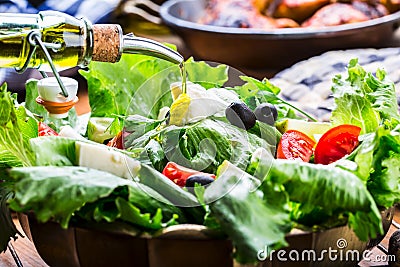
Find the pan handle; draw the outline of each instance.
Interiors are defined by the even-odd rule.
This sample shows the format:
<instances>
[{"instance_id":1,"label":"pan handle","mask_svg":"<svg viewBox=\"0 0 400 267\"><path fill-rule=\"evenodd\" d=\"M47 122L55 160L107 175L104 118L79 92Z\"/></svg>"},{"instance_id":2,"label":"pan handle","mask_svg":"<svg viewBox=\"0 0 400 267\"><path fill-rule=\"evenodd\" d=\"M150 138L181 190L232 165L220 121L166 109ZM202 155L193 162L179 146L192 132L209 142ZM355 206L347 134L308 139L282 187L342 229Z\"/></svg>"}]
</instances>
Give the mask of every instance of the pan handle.
<instances>
[{"instance_id":1,"label":"pan handle","mask_svg":"<svg viewBox=\"0 0 400 267\"><path fill-rule=\"evenodd\" d=\"M125 14L131 14L139 16L148 21L155 24L160 25L162 24L162 20L159 16L160 6L150 0L128 0L123 4L122 8L122 12Z\"/></svg>"}]
</instances>

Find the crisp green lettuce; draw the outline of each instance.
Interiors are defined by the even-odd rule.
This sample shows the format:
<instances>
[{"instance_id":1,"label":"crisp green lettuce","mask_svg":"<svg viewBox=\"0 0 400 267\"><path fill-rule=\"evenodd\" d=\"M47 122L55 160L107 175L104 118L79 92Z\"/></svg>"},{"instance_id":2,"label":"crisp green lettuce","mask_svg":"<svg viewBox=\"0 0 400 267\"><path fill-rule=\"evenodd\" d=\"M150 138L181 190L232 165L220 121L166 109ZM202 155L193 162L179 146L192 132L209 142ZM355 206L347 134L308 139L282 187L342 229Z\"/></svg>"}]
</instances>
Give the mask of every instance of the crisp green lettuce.
<instances>
[{"instance_id":1,"label":"crisp green lettuce","mask_svg":"<svg viewBox=\"0 0 400 267\"><path fill-rule=\"evenodd\" d=\"M147 143L138 160L146 164L151 165L157 170L157 171L162 172L162 171L168 162L163 149L160 143L153 139L149 139L151 140Z\"/></svg>"},{"instance_id":2,"label":"crisp green lettuce","mask_svg":"<svg viewBox=\"0 0 400 267\"><path fill-rule=\"evenodd\" d=\"M339 98L335 98L335 100L337 107L332 113L331 121L333 125L350 124L358 126L361 128L361 134L369 133L375 131L379 125L380 119L379 114L372 107L370 102L362 95L351 95L347 93Z\"/></svg>"},{"instance_id":3,"label":"crisp green lettuce","mask_svg":"<svg viewBox=\"0 0 400 267\"><path fill-rule=\"evenodd\" d=\"M124 123L124 132L129 135L125 136L124 141L124 147L130 147L133 142L138 138L142 136L148 132L153 130L157 128L161 123L162 121L153 119L138 115L130 115L125 118Z\"/></svg>"},{"instance_id":4,"label":"crisp green lettuce","mask_svg":"<svg viewBox=\"0 0 400 267\"><path fill-rule=\"evenodd\" d=\"M400 133L398 128L391 131L381 126L377 130L376 132L365 137L358 149L349 157L357 163L357 168L354 172L366 182L369 190L373 196L377 204L381 207L389 208L400 201Z\"/></svg>"},{"instance_id":5,"label":"crisp green lettuce","mask_svg":"<svg viewBox=\"0 0 400 267\"><path fill-rule=\"evenodd\" d=\"M63 137L57 136L45 136L41 137L30 139L30 143L31 147L35 154L36 161L35 162L35 166L71 166L76 165L75 140Z\"/></svg>"},{"instance_id":6,"label":"crisp green lettuce","mask_svg":"<svg viewBox=\"0 0 400 267\"><path fill-rule=\"evenodd\" d=\"M335 100L336 106L332 113L331 121L334 125L343 124L352 124L361 127L361 145L347 158L357 163L354 169L345 166L347 165L339 162L338 165L354 173L367 184L369 190L379 206L387 208L393 205L400 200L400 188L398 185L400 181L400 141L398 127L400 119L395 88L394 83L387 78L385 71L378 69L375 75L364 70L358 63L357 59L352 59L348 66L348 74L346 78L338 75L334 78L332 90Z\"/></svg>"},{"instance_id":7,"label":"crisp green lettuce","mask_svg":"<svg viewBox=\"0 0 400 267\"><path fill-rule=\"evenodd\" d=\"M287 245L285 238L285 234L289 232L292 226L289 217L289 213L280 205L275 202L274 205L269 205L262 192L254 189L260 184L260 181L228 162L225 162L216 181L211 184L204 192L204 201L209 204L213 223L217 222L220 228L232 241L235 247L235 259L241 263L252 263L257 262L257 252L267 247L273 249L278 249Z\"/></svg>"},{"instance_id":8,"label":"crisp green lettuce","mask_svg":"<svg viewBox=\"0 0 400 267\"><path fill-rule=\"evenodd\" d=\"M85 77L88 83L89 104L91 108L92 116L103 117L111 117L117 115L125 115L136 114L145 116L151 118L157 118L159 109L165 106L170 106L172 102L172 98L170 94L170 84L181 80L180 71L178 65L163 60L141 55L130 55L124 54L118 63L112 64L93 62L89 65L89 71L80 70L80 74ZM214 81L213 86L221 86L228 80L227 67L222 65L216 67L212 67L205 63L193 63L193 59L188 59L185 65L188 80L206 84L205 77L209 80Z\"/></svg>"},{"instance_id":9,"label":"crisp green lettuce","mask_svg":"<svg viewBox=\"0 0 400 267\"><path fill-rule=\"evenodd\" d=\"M325 166L292 161L276 160L272 158L279 134L272 128L259 122L247 132L230 124L223 118L210 118L182 127L164 125L162 120L157 119L160 108L171 105L170 83L181 80L179 67L166 61L138 55L124 55L119 63L111 64L92 62L88 71L79 71L87 79L92 116L123 119L126 133L125 144L132 152L139 153L142 166L134 181L126 180L106 172L74 166L76 159L74 141L66 138L55 137L37 138L37 122L23 107L17 106L12 96L2 87L0 99L4 105L0 106L0 142L2 167L41 165L37 167L16 167L1 174L8 182L2 184L3 207L8 203L13 210L21 212L32 211L40 222L54 220L66 228L70 222L86 224L123 223L140 231L153 232L167 226L179 223L197 223L216 229L234 241L236 260L244 263L256 261L257 252L267 246L275 250L286 245L285 236L295 225L309 228L332 227L347 223L362 241L382 233L381 217L377 205L387 207L399 200L400 152L398 124L399 118L393 84L387 80L383 71L378 71L376 77L367 73L353 61L349 64L349 77L345 80L338 76L333 89L337 105L332 117L335 123L349 123L359 125L368 136L363 136L361 146L347 158L357 165L354 171L338 165ZM236 92L242 100L253 109L260 103L267 101L276 105L279 111L279 117L295 117L296 108L278 97L280 89L265 80L261 81L243 76L244 84L230 89ZM205 189L198 186L194 188L196 196L175 184L160 172L167 161L174 161L184 166L217 174L217 179ZM228 79L227 66L212 67L204 62L195 62L191 59L186 64L188 79L209 88L223 86ZM33 101L36 96L35 81L27 83L26 107L39 116L45 111ZM0 224L1 236L16 236L16 230ZM119 131L122 127L117 120L113 132Z\"/></svg>"},{"instance_id":10,"label":"crisp green lettuce","mask_svg":"<svg viewBox=\"0 0 400 267\"><path fill-rule=\"evenodd\" d=\"M86 204L93 210L92 214L97 214L91 219L96 220L106 217L99 215L98 206L89 204L102 199L108 198L114 204L107 207L110 208L114 205L118 215L114 217L149 230L158 230L165 226L161 222L161 218L166 222L180 218L180 223L184 222L184 217L181 211L160 195L157 195L157 199L153 197L157 193L143 184L120 178L109 173L92 169L72 166L56 167L23 167L10 169L9 176L14 182L15 195L9 204L11 209L20 212L34 212L36 218L41 222L52 220L59 222L62 227L67 228L72 215L78 212L83 207L86 214L90 213Z\"/></svg>"},{"instance_id":11,"label":"crisp green lettuce","mask_svg":"<svg viewBox=\"0 0 400 267\"><path fill-rule=\"evenodd\" d=\"M34 154L29 146L29 139L38 136L38 125L36 120L28 114L24 107L17 104L16 100L16 96L7 91L7 83L0 86L0 185L0 201L1 205L0 226L0 251L5 251L11 238L16 238L18 234L22 236L18 231L13 222L11 217L11 213L8 206L8 201L13 198L12 183L6 182L7 173L6 170L11 167L30 166L34 164Z\"/></svg>"},{"instance_id":12,"label":"crisp green lettuce","mask_svg":"<svg viewBox=\"0 0 400 267\"><path fill-rule=\"evenodd\" d=\"M25 84L25 106L29 111L38 116L42 116L43 117L47 115L47 112L43 105L39 105L36 101L37 96L38 98L38 87L37 89L38 80L36 79L29 79Z\"/></svg>"},{"instance_id":13,"label":"crisp green lettuce","mask_svg":"<svg viewBox=\"0 0 400 267\"><path fill-rule=\"evenodd\" d=\"M193 58L189 58L185 63L185 69L187 73L187 80L201 85L207 89L213 88L220 87L226 83L229 79L228 74L228 68L226 65L220 64L214 67L210 67L210 65L205 62L201 61L196 63Z\"/></svg>"},{"instance_id":14,"label":"crisp green lettuce","mask_svg":"<svg viewBox=\"0 0 400 267\"><path fill-rule=\"evenodd\" d=\"M36 120L28 114L23 106L17 105L16 100L16 96L7 91L7 85L4 83L0 88L0 149L3 149L1 154L6 155L14 162L17 160L21 162L22 165L27 166L32 166L34 163L34 155L29 146L29 139L38 135L38 125ZM2 158L3 163L6 158Z\"/></svg>"},{"instance_id":15,"label":"crisp green lettuce","mask_svg":"<svg viewBox=\"0 0 400 267\"><path fill-rule=\"evenodd\" d=\"M138 88L149 78L156 73L172 66L169 62L139 55L128 55L124 54L118 63L112 64L97 62L92 62L89 66L88 71L80 70L80 74L87 79L88 87L89 103L91 108L92 116L97 117L111 117L114 115L125 115L130 104L131 98L126 96L133 96Z\"/></svg>"},{"instance_id":16,"label":"crisp green lettuce","mask_svg":"<svg viewBox=\"0 0 400 267\"><path fill-rule=\"evenodd\" d=\"M369 73L366 82L370 91L368 95L372 103L374 108L379 112L383 120L389 121L396 120L394 123L397 125L400 119L400 116L398 110L397 97L396 93L395 84L390 80L386 77L386 73L384 70L378 69L376 73L376 77Z\"/></svg>"},{"instance_id":17,"label":"crisp green lettuce","mask_svg":"<svg viewBox=\"0 0 400 267\"><path fill-rule=\"evenodd\" d=\"M276 140L275 131L262 130L260 134L263 138L248 132L222 120L212 119L205 119L197 123L180 127L173 125L168 126L164 128L156 128L147 132L135 139L127 136L125 144L127 149L135 149L144 147L152 140L157 140L160 144L168 161L172 161L184 166L194 169L211 173L215 173L218 167L225 160L229 160L235 165L242 169L246 169L252 154L257 148L262 147L274 154ZM270 140L274 143L270 144L266 140Z\"/></svg>"},{"instance_id":18,"label":"crisp green lettuce","mask_svg":"<svg viewBox=\"0 0 400 267\"><path fill-rule=\"evenodd\" d=\"M15 156L11 153L5 149L0 147L0 170L6 168L14 167L18 167L22 166L22 162Z\"/></svg>"},{"instance_id":19,"label":"crisp green lettuce","mask_svg":"<svg viewBox=\"0 0 400 267\"><path fill-rule=\"evenodd\" d=\"M348 74L346 78L341 75L337 75L333 80L332 90L336 106L332 113L331 120L333 125L348 124L352 124L361 127L361 134L370 133L375 132L379 125L388 125L392 128L398 124L400 119L397 102L395 87L393 83L386 77L386 73L382 70L378 70L375 76L365 71L358 63L357 59L352 59L348 66Z\"/></svg>"},{"instance_id":20,"label":"crisp green lettuce","mask_svg":"<svg viewBox=\"0 0 400 267\"><path fill-rule=\"evenodd\" d=\"M382 225L380 213L374 200L364 183L355 175L350 172L328 165L313 164L284 160L275 160L270 170L265 179L273 184L283 185L291 201L301 203L303 212L308 213L314 211L316 207L322 209L326 215L325 219L328 220L331 216L338 217L339 214L343 213L349 216L348 224L354 231L360 240L366 241L369 237L374 238L378 234L382 234Z\"/></svg>"},{"instance_id":21,"label":"crisp green lettuce","mask_svg":"<svg viewBox=\"0 0 400 267\"><path fill-rule=\"evenodd\" d=\"M231 90L235 91L239 96L241 100L245 103L253 110L260 104L267 102L275 105L278 111L278 119L289 118L298 118L296 111L311 120L315 121L315 119L310 115L302 110L301 110L279 97L280 88L272 84L268 79L264 79L260 81L254 78L246 76L239 77L245 82L245 84L231 88Z\"/></svg>"},{"instance_id":22,"label":"crisp green lettuce","mask_svg":"<svg viewBox=\"0 0 400 267\"><path fill-rule=\"evenodd\" d=\"M204 209L197 200L195 196L190 193L177 185L168 178L162 174L151 167L146 165L142 164L141 168L139 172L138 179L140 183L145 185L151 188L159 194L163 196L163 198L159 199L160 201L164 198L174 205L181 208L185 215L189 223L203 224L205 213ZM154 198L158 199L157 195L152 194L149 190L149 195L154 197Z\"/></svg>"},{"instance_id":23,"label":"crisp green lettuce","mask_svg":"<svg viewBox=\"0 0 400 267\"><path fill-rule=\"evenodd\" d=\"M204 191L203 202L208 203L212 220L206 221L213 223L208 227L214 227L224 232L232 241L235 246L235 256L238 261L244 263L256 262L256 256L258 251L266 247L273 249L279 249L286 245L285 236L296 223L312 228L324 226L331 227L340 226L347 223L353 230L360 240L366 241L370 238L374 238L383 231L380 213L374 201L365 184L355 175L349 172L333 166L320 165L284 160L274 160L270 158L259 157L258 168L263 171L255 171L253 177L230 163L226 162L219 168L217 180Z\"/></svg>"},{"instance_id":24,"label":"crisp green lettuce","mask_svg":"<svg viewBox=\"0 0 400 267\"><path fill-rule=\"evenodd\" d=\"M114 229L114 223L124 223L134 227L139 232L150 229L150 231L158 230L168 226L178 224L178 216L174 213L168 222L163 222L163 212L161 208L156 209L156 211L152 213L142 213L141 209L134 205L123 197L116 196L97 200L95 203L86 205L80 210L75 213L74 221L80 221L84 220L84 224L95 221L97 223L110 223Z\"/></svg>"}]
</instances>

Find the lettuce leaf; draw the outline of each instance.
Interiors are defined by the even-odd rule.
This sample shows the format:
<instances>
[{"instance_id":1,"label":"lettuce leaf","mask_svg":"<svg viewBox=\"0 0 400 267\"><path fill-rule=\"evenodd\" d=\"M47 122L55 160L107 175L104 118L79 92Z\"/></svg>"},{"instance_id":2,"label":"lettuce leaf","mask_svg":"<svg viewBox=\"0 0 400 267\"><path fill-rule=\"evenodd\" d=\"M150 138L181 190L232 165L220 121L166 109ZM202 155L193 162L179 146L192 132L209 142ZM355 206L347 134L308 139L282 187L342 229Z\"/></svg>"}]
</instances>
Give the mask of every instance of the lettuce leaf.
<instances>
[{"instance_id":1,"label":"lettuce leaf","mask_svg":"<svg viewBox=\"0 0 400 267\"><path fill-rule=\"evenodd\" d=\"M152 167L142 164L141 168L139 172L138 178L141 184L143 184L157 192L157 195L152 194L152 190L148 192L150 196L152 196L158 200L158 193L164 197L160 199L159 198L160 202L164 198L174 205L181 208L187 219L189 223L203 224L205 213L204 209L197 200L195 196L190 193L177 185L168 178L161 173L153 169Z\"/></svg>"},{"instance_id":2,"label":"lettuce leaf","mask_svg":"<svg viewBox=\"0 0 400 267\"><path fill-rule=\"evenodd\" d=\"M381 208L388 208L394 205L400 201L400 126L397 126L395 129L391 130L382 125L375 132L362 136L362 141L358 147L347 157L335 163L336 166L356 175L366 184L369 191L373 197L377 205Z\"/></svg>"},{"instance_id":3,"label":"lettuce leaf","mask_svg":"<svg viewBox=\"0 0 400 267\"><path fill-rule=\"evenodd\" d=\"M160 125L162 121L158 120L151 119L143 116L138 115L134 114L136 115L130 115L125 118L124 123L124 132L128 134L130 134L124 137L124 147L130 147L133 142L138 138L142 136L148 132L155 129L156 127Z\"/></svg>"},{"instance_id":4,"label":"lettuce leaf","mask_svg":"<svg viewBox=\"0 0 400 267\"><path fill-rule=\"evenodd\" d=\"M253 110L260 104L267 102L275 105L278 111L278 119L289 118L298 118L296 112L304 116L313 121L317 120L304 111L297 108L288 102L279 97L278 95L280 92L280 88L272 84L268 79L264 79L260 81L254 78L246 76L239 77L245 82L245 84L231 88L230 89L236 92L239 96L241 100L245 103Z\"/></svg>"},{"instance_id":5,"label":"lettuce leaf","mask_svg":"<svg viewBox=\"0 0 400 267\"><path fill-rule=\"evenodd\" d=\"M125 115L130 104L131 98L126 96L133 96L138 88L149 78L154 74L174 65L169 62L140 55L132 55L124 54L118 63L113 64L98 62L91 62L87 71L79 70L79 73L87 80L88 86L88 93L92 116L97 117L111 117L114 115Z\"/></svg>"},{"instance_id":6,"label":"lettuce leaf","mask_svg":"<svg viewBox=\"0 0 400 267\"><path fill-rule=\"evenodd\" d=\"M394 83L386 77L386 73L384 70L378 69L376 73L376 77L369 73L366 82L371 90L372 91L368 93L374 108L378 111L383 119L388 121L397 120L396 125L397 125L400 118L397 101L397 97Z\"/></svg>"},{"instance_id":7,"label":"lettuce leaf","mask_svg":"<svg viewBox=\"0 0 400 267\"><path fill-rule=\"evenodd\" d=\"M265 179L272 184L283 185L289 197L292 202L301 203L303 212L311 212L317 207L322 209L327 216L327 220L332 216L336 217L340 214L344 214L348 216L348 223L360 240L366 241L369 238L375 238L377 234L383 234L381 218L378 208L373 198L362 181L357 176L350 172L330 165L325 165L305 163L285 160L275 160L270 170Z\"/></svg>"},{"instance_id":8,"label":"lettuce leaf","mask_svg":"<svg viewBox=\"0 0 400 267\"><path fill-rule=\"evenodd\" d=\"M370 133L375 131L379 125L389 125L392 129L400 122L400 116L398 110L397 100L394 83L387 78L384 70L377 70L375 77L372 73L367 73L358 63L358 59L352 59L348 66L348 76L345 78L338 74L333 80L332 90L335 100L336 106L332 113L331 120L333 125L348 124L352 124L361 127L361 134Z\"/></svg>"},{"instance_id":9,"label":"lettuce leaf","mask_svg":"<svg viewBox=\"0 0 400 267\"><path fill-rule=\"evenodd\" d=\"M36 120L27 113L24 107L17 104L16 100L16 96L7 91L7 85L4 83L0 88L0 149L2 149L1 155L6 156L2 158L3 163L7 159L11 159L14 163L17 159L23 166L32 166L34 163L34 155L29 146L29 139L38 135L38 125Z\"/></svg>"},{"instance_id":10,"label":"lettuce leaf","mask_svg":"<svg viewBox=\"0 0 400 267\"><path fill-rule=\"evenodd\" d=\"M223 64L219 64L215 67L211 67L210 65L203 61L196 62L193 58L189 58L185 63L185 67L187 74L187 79L192 82L199 84L207 89L220 87L225 84L229 80L228 73L228 66Z\"/></svg>"},{"instance_id":11,"label":"lettuce leaf","mask_svg":"<svg viewBox=\"0 0 400 267\"><path fill-rule=\"evenodd\" d=\"M196 170L203 171L210 173L215 173L218 167L226 160L242 169L246 169L252 154L257 148L262 147L274 154L276 140L275 131L263 130L261 134L263 138L220 120L212 119L205 119L197 123L180 127L172 125L166 127L162 129L154 129L133 140L128 136L125 144L128 150L146 147L151 139L158 140L164 152L166 159ZM270 140L274 143L269 144L266 140Z\"/></svg>"},{"instance_id":12,"label":"lettuce leaf","mask_svg":"<svg viewBox=\"0 0 400 267\"><path fill-rule=\"evenodd\" d=\"M389 208L400 201L400 153L393 153L393 151L389 151L384 159L382 159L380 163L377 167L377 172L371 175L371 179L368 184L368 188L375 199L376 203L380 206Z\"/></svg>"},{"instance_id":13,"label":"lettuce leaf","mask_svg":"<svg viewBox=\"0 0 400 267\"><path fill-rule=\"evenodd\" d=\"M283 208L284 204L277 205L277 197L273 205L268 203L264 198L262 192L255 189L260 181L228 162L224 162L224 169L213 183L205 190L204 197L204 202L209 203L212 218L220 225L220 229L231 239L235 247L235 259L241 263L253 263L257 262L257 253L266 247L273 249L278 249L287 245L285 238L285 234L291 230L292 225L289 219L289 212Z\"/></svg>"},{"instance_id":14,"label":"lettuce leaf","mask_svg":"<svg viewBox=\"0 0 400 267\"><path fill-rule=\"evenodd\" d=\"M3 169L13 167L20 167L22 166L22 162L16 157L11 153L5 149L0 147L0 170Z\"/></svg>"},{"instance_id":15,"label":"lettuce leaf","mask_svg":"<svg viewBox=\"0 0 400 267\"><path fill-rule=\"evenodd\" d=\"M35 154L36 161L35 162L35 166L71 166L76 165L75 140L59 136L44 136L31 139L30 140L31 147Z\"/></svg>"},{"instance_id":16,"label":"lettuce leaf","mask_svg":"<svg viewBox=\"0 0 400 267\"><path fill-rule=\"evenodd\" d=\"M98 62L91 62L88 71L79 70L80 74L85 77L88 83L89 104L91 108L92 116L97 117L111 117L117 115L126 115L135 114L145 116L153 119L157 118L159 109L165 106L170 106L172 102L172 98L170 95L170 84L181 80L180 70L178 65L156 58L140 55L132 55L124 54L119 62L114 64L110 64ZM226 66L221 65L217 67L212 67L204 62L194 63L192 59L188 59L185 65L188 80L201 83L207 84L204 77L213 82L212 86L222 86L228 79Z\"/></svg>"},{"instance_id":17,"label":"lettuce leaf","mask_svg":"<svg viewBox=\"0 0 400 267\"><path fill-rule=\"evenodd\" d=\"M10 200L10 208L19 212L32 211L40 223L52 220L59 222L62 227L67 228L72 216L83 208L84 214L93 214L92 220L100 220L106 216L100 216L98 206L95 202L106 198L115 205L107 205L108 209L114 209L117 214L113 219L120 219L148 230L157 230L162 228L161 217L165 221L180 218L180 223L185 221L183 213L166 199L143 184L120 178L109 173L87 168L70 166L58 167L23 167L10 169L9 176L15 180L13 188L15 192L14 198ZM157 195L157 199L152 197Z\"/></svg>"},{"instance_id":18,"label":"lettuce leaf","mask_svg":"<svg viewBox=\"0 0 400 267\"><path fill-rule=\"evenodd\" d=\"M0 88L0 184L1 182L0 191L1 215L0 222L0 251L5 251L8 243L11 238L16 239L18 235L22 236L18 231L13 222L11 217L11 213L8 204L8 200L13 198L12 183L7 181L7 174L6 170L11 167L30 166L34 164L34 155L29 145L29 139L38 135L38 123L33 117L29 115L25 108L17 103L16 99L16 95L7 91L7 85L5 82Z\"/></svg>"},{"instance_id":19,"label":"lettuce leaf","mask_svg":"<svg viewBox=\"0 0 400 267\"><path fill-rule=\"evenodd\" d=\"M399 127L391 131L383 126L381 126L373 133L365 137L359 148L350 155L350 158L354 160L357 164L357 168L354 172L366 182L368 188L375 200L378 206L388 208L400 201L400 134Z\"/></svg>"},{"instance_id":20,"label":"lettuce leaf","mask_svg":"<svg viewBox=\"0 0 400 267\"><path fill-rule=\"evenodd\" d=\"M155 210L154 215L147 213L142 213L141 209L131 203L124 198L117 196L117 197L102 199L90 204L85 205L83 208L75 213L74 221L80 224L81 220L85 226L88 222L92 222L91 226L93 227L93 219L97 224L108 223L108 228L113 228L112 231L115 231L115 225L122 222L135 227L136 233L148 229L154 231L168 226L177 224L178 215L174 214L169 221L163 222L163 214L161 208ZM106 228L105 231L110 231L111 229Z\"/></svg>"}]
</instances>

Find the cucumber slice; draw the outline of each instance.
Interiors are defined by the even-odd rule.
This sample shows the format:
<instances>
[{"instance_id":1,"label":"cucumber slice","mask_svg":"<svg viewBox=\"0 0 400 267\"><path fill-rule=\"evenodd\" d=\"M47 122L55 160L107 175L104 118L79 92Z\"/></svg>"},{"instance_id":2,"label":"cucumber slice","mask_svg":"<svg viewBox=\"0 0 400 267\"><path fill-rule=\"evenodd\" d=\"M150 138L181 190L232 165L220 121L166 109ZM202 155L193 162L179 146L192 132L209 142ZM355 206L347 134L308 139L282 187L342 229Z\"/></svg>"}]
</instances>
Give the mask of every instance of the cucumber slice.
<instances>
[{"instance_id":1,"label":"cucumber slice","mask_svg":"<svg viewBox=\"0 0 400 267\"><path fill-rule=\"evenodd\" d=\"M87 129L87 131L88 139L95 142L100 143L105 143L103 142L114 137L114 135L110 133L108 129L114 120L114 118L100 117L91 117L88 122Z\"/></svg>"},{"instance_id":2,"label":"cucumber slice","mask_svg":"<svg viewBox=\"0 0 400 267\"><path fill-rule=\"evenodd\" d=\"M290 130L296 130L301 132L307 135L315 141L323 134L331 128L332 128L332 124L325 122L311 122L302 120L292 119L286 119L276 123L276 127L282 134L287 131Z\"/></svg>"}]
</instances>

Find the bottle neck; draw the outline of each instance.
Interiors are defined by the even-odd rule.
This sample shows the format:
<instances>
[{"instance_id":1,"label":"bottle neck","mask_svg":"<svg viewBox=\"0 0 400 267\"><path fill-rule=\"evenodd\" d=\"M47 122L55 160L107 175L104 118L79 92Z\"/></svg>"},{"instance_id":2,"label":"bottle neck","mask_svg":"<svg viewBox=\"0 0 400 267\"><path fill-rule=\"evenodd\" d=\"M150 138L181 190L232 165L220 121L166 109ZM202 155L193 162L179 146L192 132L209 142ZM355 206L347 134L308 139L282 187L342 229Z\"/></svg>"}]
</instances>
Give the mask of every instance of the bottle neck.
<instances>
[{"instance_id":1,"label":"bottle neck","mask_svg":"<svg viewBox=\"0 0 400 267\"><path fill-rule=\"evenodd\" d=\"M36 14L24 14L4 13L0 13L0 26L1 38L8 35L12 35L12 33L21 33L21 31L31 30L35 30L39 29L39 24L40 16Z\"/></svg>"},{"instance_id":2,"label":"bottle neck","mask_svg":"<svg viewBox=\"0 0 400 267\"><path fill-rule=\"evenodd\" d=\"M64 64L66 66L57 66L60 70L64 68L68 68L77 66L82 67L86 67L91 62L94 44L93 27L90 21L84 18L79 19L64 13L57 11L42 11L37 14L40 16L39 27L42 34L42 40L45 42L51 41L52 42L61 42L61 49L58 50L50 49L53 57L53 61L60 61L60 59L66 56L71 56L71 53L74 53L77 60L74 65L72 61ZM58 36L54 38L50 36ZM46 35L50 32L49 36Z\"/></svg>"},{"instance_id":3,"label":"bottle neck","mask_svg":"<svg viewBox=\"0 0 400 267\"><path fill-rule=\"evenodd\" d=\"M94 61L109 62L114 63L119 61L122 53L131 54L138 54L147 55L159 58L178 64L182 63L184 59L178 52L160 43L150 39L140 37L130 34L123 35L122 28L116 24L93 24L93 46L92 60Z\"/></svg>"}]
</instances>

